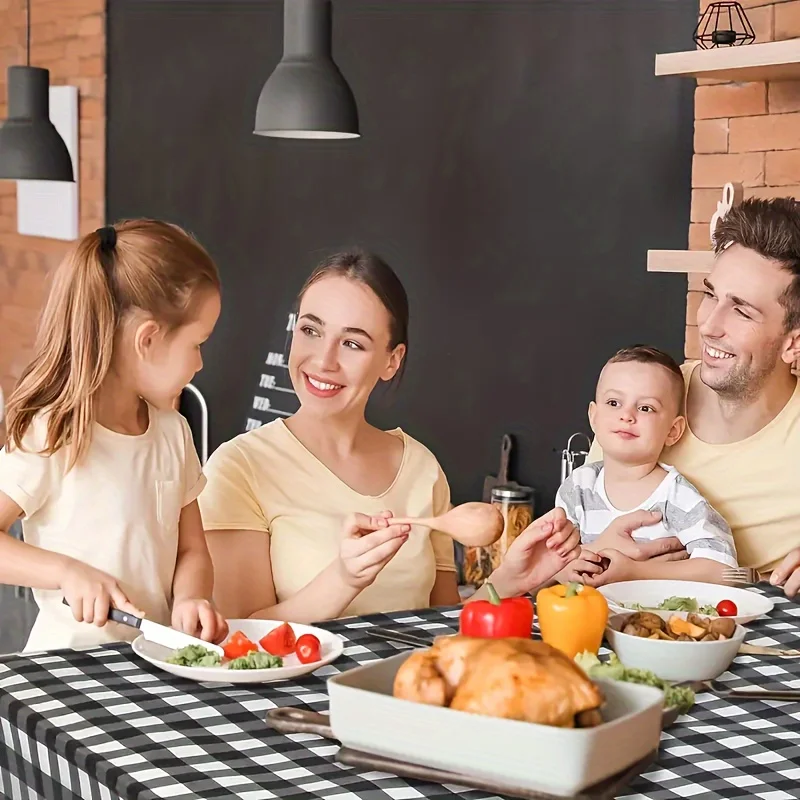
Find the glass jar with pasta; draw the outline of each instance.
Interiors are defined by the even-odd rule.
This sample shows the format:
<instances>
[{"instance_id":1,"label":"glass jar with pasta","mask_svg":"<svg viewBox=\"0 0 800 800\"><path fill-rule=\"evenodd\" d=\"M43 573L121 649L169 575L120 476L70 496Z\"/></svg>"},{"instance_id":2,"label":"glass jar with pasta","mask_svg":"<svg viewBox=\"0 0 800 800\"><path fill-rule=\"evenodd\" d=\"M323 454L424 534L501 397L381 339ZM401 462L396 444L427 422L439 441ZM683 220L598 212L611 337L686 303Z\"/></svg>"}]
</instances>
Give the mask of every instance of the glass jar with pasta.
<instances>
[{"instance_id":1,"label":"glass jar with pasta","mask_svg":"<svg viewBox=\"0 0 800 800\"><path fill-rule=\"evenodd\" d=\"M467 585L478 587L484 583L501 563L505 554L513 541L533 521L533 491L530 487L516 486L500 486L492 489L492 504L499 508L504 518L504 528L501 537L493 544L487 547L466 547L464 554L464 580Z\"/></svg>"}]
</instances>

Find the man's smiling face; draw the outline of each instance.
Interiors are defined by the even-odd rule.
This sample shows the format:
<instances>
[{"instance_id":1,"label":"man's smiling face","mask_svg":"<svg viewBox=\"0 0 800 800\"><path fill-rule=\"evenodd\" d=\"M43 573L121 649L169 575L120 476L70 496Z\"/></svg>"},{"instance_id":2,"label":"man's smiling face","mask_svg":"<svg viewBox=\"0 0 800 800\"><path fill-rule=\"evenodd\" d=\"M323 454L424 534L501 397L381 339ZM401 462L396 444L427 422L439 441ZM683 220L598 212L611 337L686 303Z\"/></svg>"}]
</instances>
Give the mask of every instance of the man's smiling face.
<instances>
[{"instance_id":1,"label":"man's smiling face","mask_svg":"<svg viewBox=\"0 0 800 800\"><path fill-rule=\"evenodd\" d=\"M702 343L701 381L719 394L735 399L754 396L781 361L791 363L789 351L792 337L786 329L786 309L780 300L792 281L792 274L775 262L735 243L718 256L714 268L705 281L705 296L698 311L698 325Z\"/></svg>"}]
</instances>

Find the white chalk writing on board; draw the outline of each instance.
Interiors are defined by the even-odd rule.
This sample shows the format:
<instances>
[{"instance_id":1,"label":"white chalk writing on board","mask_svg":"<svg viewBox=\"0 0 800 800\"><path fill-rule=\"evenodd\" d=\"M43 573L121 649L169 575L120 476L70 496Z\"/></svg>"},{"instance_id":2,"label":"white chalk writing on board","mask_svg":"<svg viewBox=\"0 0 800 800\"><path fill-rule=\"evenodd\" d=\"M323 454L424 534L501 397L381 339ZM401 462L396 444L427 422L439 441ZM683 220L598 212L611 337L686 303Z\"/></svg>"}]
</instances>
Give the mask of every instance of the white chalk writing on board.
<instances>
[{"instance_id":1,"label":"white chalk writing on board","mask_svg":"<svg viewBox=\"0 0 800 800\"><path fill-rule=\"evenodd\" d=\"M288 417L295 413L299 405L296 394L289 379L287 357L289 338L292 334L297 323L297 314L293 312L288 314L285 328L286 340L281 349L274 347L267 353L258 380L258 386L251 403L251 407L245 422L245 431L254 430L278 417Z\"/></svg>"}]
</instances>

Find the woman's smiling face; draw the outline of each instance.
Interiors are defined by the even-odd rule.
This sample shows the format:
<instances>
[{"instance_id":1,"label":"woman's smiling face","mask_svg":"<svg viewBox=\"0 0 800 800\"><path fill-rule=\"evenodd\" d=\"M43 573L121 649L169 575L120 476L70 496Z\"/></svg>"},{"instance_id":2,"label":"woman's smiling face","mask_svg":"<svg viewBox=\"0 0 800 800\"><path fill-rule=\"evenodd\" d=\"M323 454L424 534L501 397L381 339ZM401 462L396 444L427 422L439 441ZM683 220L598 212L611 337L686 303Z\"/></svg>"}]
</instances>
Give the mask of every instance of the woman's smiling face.
<instances>
[{"instance_id":1,"label":"woman's smiling face","mask_svg":"<svg viewBox=\"0 0 800 800\"><path fill-rule=\"evenodd\" d=\"M329 276L312 283L302 296L289 357L290 377L302 405L325 415L339 415L350 412L363 413L372 390L380 380L388 381L397 373L406 351L402 343L391 349L390 314L371 289L359 281L339 276Z\"/></svg>"}]
</instances>

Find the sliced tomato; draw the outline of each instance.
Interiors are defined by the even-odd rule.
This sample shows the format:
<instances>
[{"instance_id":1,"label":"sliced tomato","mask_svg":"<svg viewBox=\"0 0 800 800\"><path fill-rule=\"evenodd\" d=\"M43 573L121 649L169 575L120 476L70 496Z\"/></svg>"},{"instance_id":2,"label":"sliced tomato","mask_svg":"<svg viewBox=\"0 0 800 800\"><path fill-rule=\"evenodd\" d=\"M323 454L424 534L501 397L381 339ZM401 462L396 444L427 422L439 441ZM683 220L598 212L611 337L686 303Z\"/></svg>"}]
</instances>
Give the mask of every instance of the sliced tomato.
<instances>
[{"instance_id":1,"label":"sliced tomato","mask_svg":"<svg viewBox=\"0 0 800 800\"><path fill-rule=\"evenodd\" d=\"M259 643L265 651L273 655L283 657L291 654L294 650L297 639L295 634L289 623L285 622L272 630L259 640Z\"/></svg>"},{"instance_id":2,"label":"sliced tomato","mask_svg":"<svg viewBox=\"0 0 800 800\"><path fill-rule=\"evenodd\" d=\"M738 613L738 609L735 603L730 600L721 600L716 607L717 613L722 617L727 617L736 616Z\"/></svg>"},{"instance_id":3,"label":"sliced tomato","mask_svg":"<svg viewBox=\"0 0 800 800\"><path fill-rule=\"evenodd\" d=\"M295 650L300 662L305 664L315 662L321 660L321 645L319 639L312 634L303 634L297 640Z\"/></svg>"},{"instance_id":4,"label":"sliced tomato","mask_svg":"<svg viewBox=\"0 0 800 800\"><path fill-rule=\"evenodd\" d=\"M225 657L232 660L246 655L251 652L258 650L258 646L253 642L241 631L237 630L229 638L223 646L223 649Z\"/></svg>"}]
</instances>

